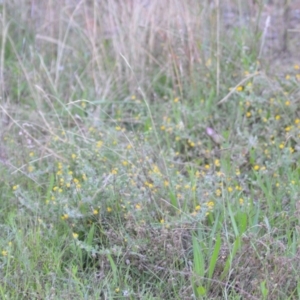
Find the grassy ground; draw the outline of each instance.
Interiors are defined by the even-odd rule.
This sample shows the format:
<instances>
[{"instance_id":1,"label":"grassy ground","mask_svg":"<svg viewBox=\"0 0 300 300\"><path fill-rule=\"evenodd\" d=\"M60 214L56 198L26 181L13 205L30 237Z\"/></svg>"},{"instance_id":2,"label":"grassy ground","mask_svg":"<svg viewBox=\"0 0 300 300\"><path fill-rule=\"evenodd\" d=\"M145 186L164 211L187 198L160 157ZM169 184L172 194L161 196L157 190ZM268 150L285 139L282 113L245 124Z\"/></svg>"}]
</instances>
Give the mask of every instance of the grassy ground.
<instances>
[{"instance_id":1,"label":"grassy ground","mask_svg":"<svg viewBox=\"0 0 300 300\"><path fill-rule=\"evenodd\" d=\"M0 203L0 299L300 299L300 242L299 161L300 141L299 88L300 74L299 65L293 63L274 69L266 48L266 28L259 28L263 6L249 7L242 1L235 1L239 18L252 8L252 19L224 29L222 8L213 6L207 1L142 2L88 1L13 1L1 3L1 31L0 82L1 86Z\"/></svg>"}]
</instances>

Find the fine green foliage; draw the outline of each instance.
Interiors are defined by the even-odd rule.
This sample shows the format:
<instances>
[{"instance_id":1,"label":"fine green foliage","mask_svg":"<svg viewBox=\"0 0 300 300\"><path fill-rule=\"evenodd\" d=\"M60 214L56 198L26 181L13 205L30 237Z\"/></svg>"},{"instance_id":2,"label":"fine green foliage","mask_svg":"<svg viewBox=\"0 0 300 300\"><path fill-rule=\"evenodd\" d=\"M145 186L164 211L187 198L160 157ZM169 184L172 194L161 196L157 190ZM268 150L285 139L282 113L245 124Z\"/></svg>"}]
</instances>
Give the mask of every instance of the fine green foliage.
<instances>
[{"instance_id":1,"label":"fine green foliage","mask_svg":"<svg viewBox=\"0 0 300 300\"><path fill-rule=\"evenodd\" d=\"M287 2L281 7L265 6L263 1L158 1L23 1L0 2L1 39L0 66L1 103L0 184L0 299L300 299L300 231L299 172L300 131L299 98L300 68L296 61L298 50L293 44L293 1ZM285 22L274 25L271 41L267 15L271 10ZM290 57L286 60L287 49Z\"/></svg>"}]
</instances>

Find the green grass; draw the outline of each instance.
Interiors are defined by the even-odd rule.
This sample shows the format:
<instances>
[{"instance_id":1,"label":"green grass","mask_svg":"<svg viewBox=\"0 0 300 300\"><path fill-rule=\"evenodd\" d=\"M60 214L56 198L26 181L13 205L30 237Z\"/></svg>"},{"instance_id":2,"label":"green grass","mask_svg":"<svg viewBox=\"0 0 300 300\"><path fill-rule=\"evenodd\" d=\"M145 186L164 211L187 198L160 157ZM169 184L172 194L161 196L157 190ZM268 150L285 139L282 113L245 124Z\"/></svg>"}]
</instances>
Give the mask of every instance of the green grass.
<instances>
[{"instance_id":1,"label":"green grass","mask_svg":"<svg viewBox=\"0 0 300 300\"><path fill-rule=\"evenodd\" d=\"M246 25L223 29L223 7L210 7L209 2L176 1L163 11L158 4L142 5L117 4L113 1L59 5L54 1L28 4L26 0L1 5L1 83L0 208L0 299L298 299L300 295L299 270L300 215L299 192L299 145L300 141L299 88L299 66L291 63L273 71L264 36L256 28L261 16L260 5ZM251 8L237 0L240 18Z\"/></svg>"}]
</instances>

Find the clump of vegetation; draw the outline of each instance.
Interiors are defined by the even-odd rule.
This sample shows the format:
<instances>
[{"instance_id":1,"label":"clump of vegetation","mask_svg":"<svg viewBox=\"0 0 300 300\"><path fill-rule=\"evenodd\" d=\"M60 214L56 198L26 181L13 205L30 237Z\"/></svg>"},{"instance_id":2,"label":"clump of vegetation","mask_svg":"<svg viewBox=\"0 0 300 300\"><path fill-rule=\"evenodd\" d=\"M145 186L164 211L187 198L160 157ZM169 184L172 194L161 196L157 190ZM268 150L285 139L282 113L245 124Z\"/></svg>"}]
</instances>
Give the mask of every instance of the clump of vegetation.
<instances>
[{"instance_id":1,"label":"clump of vegetation","mask_svg":"<svg viewBox=\"0 0 300 300\"><path fill-rule=\"evenodd\" d=\"M274 71L268 59L275 50L268 43L268 27L261 27L265 9L262 1L256 8L238 0L238 12L235 5L214 6L207 1L191 1L164 3L133 1L118 2L108 1L31 2L21 1L1 4L1 57L0 62L1 106L1 138L0 153L1 185L0 294L3 299L96 299L262 299L299 298L299 172L299 64L290 62ZM284 54L276 53L283 65ZM235 18L228 20L229 10ZM288 10L284 6L283 11L286 19Z\"/></svg>"}]
</instances>

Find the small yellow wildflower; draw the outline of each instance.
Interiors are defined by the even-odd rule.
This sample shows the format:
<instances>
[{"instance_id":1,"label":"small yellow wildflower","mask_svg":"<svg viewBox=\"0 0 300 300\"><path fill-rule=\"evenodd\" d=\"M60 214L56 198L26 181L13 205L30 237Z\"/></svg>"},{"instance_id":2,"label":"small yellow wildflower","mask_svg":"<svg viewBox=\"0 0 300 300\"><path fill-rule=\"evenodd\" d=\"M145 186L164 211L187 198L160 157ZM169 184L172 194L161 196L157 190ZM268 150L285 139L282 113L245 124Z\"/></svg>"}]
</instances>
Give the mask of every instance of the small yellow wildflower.
<instances>
[{"instance_id":1,"label":"small yellow wildflower","mask_svg":"<svg viewBox=\"0 0 300 300\"><path fill-rule=\"evenodd\" d=\"M247 118L251 117L251 112L247 112L246 115L246 117L249 117Z\"/></svg>"},{"instance_id":2,"label":"small yellow wildflower","mask_svg":"<svg viewBox=\"0 0 300 300\"><path fill-rule=\"evenodd\" d=\"M280 143L279 148L282 149L283 149L285 145L283 144L285 143Z\"/></svg>"},{"instance_id":3,"label":"small yellow wildflower","mask_svg":"<svg viewBox=\"0 0 300 300\"><path fill-rule=\"evenodd\" d=\"M75 160L77 156L75 156L77 155L73 153L71 156L73 160Z\"/></svg>"},{"instance_id":4,"label":"small yellow wildflower","mask_svg":"<svg viewBox=\"0 0 300 300\"><path fill-rule=\"evenodd\" d=\"M276 115L275 118L276 120L280 120L281 116L280 115Z\"/></svg>"},{"instance_id":5,"label":"small yellow wildflower","mask_svg":"<svg viewBox=\"0 0 300 300\"><path fill-rule=\"evenodd\" d=\"M111 172L111 174L116 175L118 174L118 168L114 168Z\"/></svg>"},{"instance_id":6,"label":"small yellow wildflower","mask_svg":"<svg viewBox=\"0 0 300 300\"><path fill-rule=\"evenodd\" d=\"M218 197L222 195L220 194L222 194L221 189L217 189L216 192L215 192Z\"/></svg>"},{"instance_id":7,"label":"small yellow wildflower","mask_svg":"<svg viewBox=\"0 0 300 300\"><path fill-rule=\"evenodd\" d=\"M258 171L260 168L260 166L258 165L256 165L252 168L256 171Z\"/></svg>"},{"instance_id":8,"label":"small yellow wildflower","mask_svg":"<svg viewBox=\"0 0 300 300\"><path fill-rule=\"evenodd\" d=\"M159 128L163 131L166 129L164 125L163 125Z\"/></svg>"},{"instance_id":9,"label":"small yellow wildflower","mask_svg":"<svg viewBox=\"0 0 300 300\"><path fill-rule=\"evenodd\" d=\"M164 182L164 186L167 187L169 186L169 183L166 179Z\"/></svg>"},{"instance_id":10,"label":"small yellow wildflower","mask_svg":"<svg viewBox=\"0 0 300 300\"><path fill-rule=\"evenodd\" d=\"M112 208L111 207L107 207L107 212L109 212L109 214L112 210Z\"/></svg>"},{"instance_id":11,"label":"small yellow wildflower","mask_svg":"<svg viewBox=\"0 0 300 300\"><path fill-rule=\"evenodd\" d=\"M133 94L131 97L131 100L135 100L136 98L135 94L134 96Z\"/></svg>"},{"instance_id":12,"label":"small yellow wildflower","mask_svg":"<svg viewBox=\"0 0 300 300\"><path fill-rule=\"evenodd\" d=\"M233 189L230 185L227 189L229 193L230 191L230 194L233 190Z\"/></svg>"},{"instance_id":13,"label":"small yellow wildflower","mask_svg":"<svg viewBox=\"0 0 300 300\"><path fill-rule=\"evenodd\" d=\"M117 126L114 128L118 131L121 131L123 129L119 126Z\"/></svg>"},{"instance_id":14,"label":"small yellow wildflower","mask_svg":"<svg viewBox=\"0 0 300 300\"><path fill-rule=\"evenodd\" d=\"M295 64L294 67L295 70L299 70L300 66L299 68L299 65Z\"/></svg>"},{"instance_id":15,"label":"small yellow wildflower","mask_svg":"<svg viewBox=\"0 0 300 300\"><path fill-rule=\"evenodd\" d=\"M29 156L32 157L34 156L34 152L33 151L29 153Z\"/></svg>"},{"instance_id":16,"label":"small yellow wildflower","mask_svg":"<svg viewBox=\"0 0 300 300\"><path fill-rule=\"evenodd\" d=\"M213 201L210 201L206 203L206 205L209 209L213 209L214 205L215 205Z\"/></svg>"},{"instance_id":17,"label":"small yellow wildflower","mask_svg":"<svg viewBox=\"0 0 300 300\"><path fill-rule=\"evenodd\" d=\"M122 165L125 166L129 165L128 164L128 161L124 161L126 160L122 161Z\"/></svg>"},{"instance_id":18,"label":"small yellow wildflower","mask_svg":"<svg viewBox=\"0 0 300 300\"><path fill-rule=\"evenodd\" d=\"M120 288L119 287L115 289L115 292L118 293L120 292Z\"/></svg>"},{"instance_id":19,"label":"small yellow wildflower","mask_svg":"<svg viewBox=\"0 0 300 300\"><path fill-rule=\"evenodd\" d=\"M208 165L207 163L205 166L205 170L206 168L208 170L210 167L209 163Z\"/></svg>"},{"instance_id":20,"label":"small yellow wildflower","mask_svg":"<svg viewBox=\"0 0 300 300\"><path fill-rule=\"evenodd\" d=\"M98 149L102 147L103 143L103 141L97 141L96 146Z\"/></svg>"},{"instance_id":21,"label":"small yellow wildflower","mask_svg":"<svg viewBox=\"0 0 300 300\"><path fill-rule=\"evenodd\" d=\"M285 103L286 106L289 106L291 104L289 100L288 99Z\"/></svg>"},{"instance_id":22,"label":"small yellow wildflower","mask_svg":"<svg viewBox=\"0 0 300 300\"><path fill-rule=\"evenodd\" d=\"M189 146L193 148L194 146L195 148L195 143L194 142L189 140L188 142Z\"/></svg>"},{"instance_id":23,"label":"small yellow wildflower","mask_svg":"<svg viewBox=\"0 0 300 300\"><path fill-rule=\"evenodd\" d=\"M241 198L239 200L240 205L243 205L244 204L244 200L245 199Z\"/></svg>"},{"instance_id":24,"label":"small yellow wildflower","mask_svg":"<svg viewBox=\"0 0 300 300\"><path fill-rule=\"evenodd\" d=\"M236 91L240 92L243 91L244 87L242 86L238 86L236 89Z\"/></svg>"},{"instance_id":25,"label":"small yellow wildflower","mask_svg":"<svg viewBox=\"0 0 300 300\"><path fill-rule=\"evenodd\" d=\"M286 132L289 132L290 131L292 127L290 126L286 126L285 129Z\"/></svg>"},{"instance_id":26,"label":"small yellow wildflower","mask_svg":"<svg viewBox=\"0 0 300 300\"><path fill-rule=\"evenodd\" d=\"M2 256L7 256L8 255L8 251L4 250L1 251Z\"/></svg>"},{"instance_id":27,"label":"small yellow wildflower","mask_svg":"<svg viewBox=\"0 0 300 300\"><path fill-rule=\"evenodd\" d=\"M94 209L93 208L93 213L94 215L98 215L99 211L100 210Z\"/></svg>"},{"instance_id":28,"label":"small yellow wildflower","mask_svg":"<svg viewBox=\"0 0 300 300\"><path fill-rule=\"evenodd\" d=\"M175 103L179 102L179 98L177 96L174 100L174 104Z\"/></svg>"},{"instance_id":29,"label":"small yellow wildflower","mask_svg":"<svg viewBox=\"0 0 300 300\"><path fill-rule=\"evenodd\" d=\"M139 210L141 209L141 205L139 203L135 205L135 207L138 211Z\"/></svg>"},{"instance_id":30,"label":"small yellow wildflower","mask_svg":"<svg viewBox=\"0 0 300 300\"><path fill-rule=\"evenodd\" d=\"M199 211L201 208L200 204L199 206L198 204L195 208L195 211Z\"/></svg>"},{"instance_id":31,"label":"small yellow wildflower","mask_svg":"<svg viewBox=\"0 0 300 300\"><path fill-rule=\"evenodd\" d=\"M164 224L165 220L164 222L164 219L161 219L160 222L162 224Z\"/></svg>"},{"instance_id":32,"label":"small yellow wildflower","mask_svg":"<svg viewBox=\"0 0 300 300\"><path fill-rule=\"evenodd\" d=\"M76 233L72 233L73 238L76 239L77 239L79 235Z\"/></svg>"},{"instance_id":33,"label":"small yellow wildflower","mask_svg":"<svg viewBox=\"0 0 300 300\"><path fill-rule=\"evenodd\" d=\"M14 185L12 188L14 191L18 189L19 186L18 185Z\"/></svg>"},{"instance_id":34,"label":"small yellow wildflower","mask_svg":"<svg viewBox=\"0 0 300 300\"><path fill-rule=\"evenodd\" d=\"M62 218L60 219L65 220L69 218L68 214L65 214L60 217Z\"/></svg>"},{"instance_id":35,"label":"small yellow wildflower","mask_svg":"<svg viewBox=\"0 0 300 300\"><path fill-rule=\"evenodd\" d=\"M290 79L290 75L288 73L285 77L286 80L289 80Z\"/></svg>"},{"instance_id":36,"label":"small yellow wildflower","mask_svg":"<svg viewBox=\"0 0 300 300\"><path fill-rule=\"evenodd\" d=\"M214 163L216 167L220 167L220 160L218 159L216 159Z\"/></svg>"}]
</instances>

